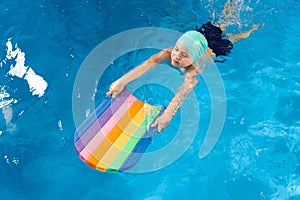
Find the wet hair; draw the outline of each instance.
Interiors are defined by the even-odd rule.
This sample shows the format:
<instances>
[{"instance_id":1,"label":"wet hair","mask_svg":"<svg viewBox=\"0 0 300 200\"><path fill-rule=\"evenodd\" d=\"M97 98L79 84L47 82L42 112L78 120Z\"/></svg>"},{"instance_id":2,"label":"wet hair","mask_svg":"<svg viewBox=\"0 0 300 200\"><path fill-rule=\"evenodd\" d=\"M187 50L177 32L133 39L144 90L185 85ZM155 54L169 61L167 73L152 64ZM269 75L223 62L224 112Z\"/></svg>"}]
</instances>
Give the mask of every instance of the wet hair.
<instances>
[{"instance_id":1,"label":"wet hair","mask_svg":"<svg viewBox=\"0 0 300 200\"><path fill-rule=\"evenodd\" d=\"M223 32L220 27L214 26L211 22L207 22L207 23L202 25L200 28L196 27L196 30L204 35L208 43L208 47L216 54L216 57L220 57L222 58L214 61L220 62L224 62L225 60L226 59L221 57L225 56L226 56L230 53L233 48L233 44L230 40L226 38Z\"/></svg>"}]
</instances>

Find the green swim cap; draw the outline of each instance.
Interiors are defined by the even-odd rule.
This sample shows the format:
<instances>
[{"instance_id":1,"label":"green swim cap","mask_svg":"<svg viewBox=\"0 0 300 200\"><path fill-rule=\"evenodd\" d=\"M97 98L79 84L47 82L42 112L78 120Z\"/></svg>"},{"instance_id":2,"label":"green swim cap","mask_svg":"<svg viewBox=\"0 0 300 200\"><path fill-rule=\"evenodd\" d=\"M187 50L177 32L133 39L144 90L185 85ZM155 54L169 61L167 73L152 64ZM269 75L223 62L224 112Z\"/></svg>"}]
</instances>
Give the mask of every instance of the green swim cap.
<instances>
[{"instance_id":1,"label":"green swim cap","mask_svg":"<svg viewBox=\"0 0 300 200\"><path fill-rule=\"evenodd\" d=\"M198 61L200 58L205 52L208 46L208 43L204 35L197 31L189 31L185 33L177 40L177 43L179 43L186 47L190 53L192 57L194 62Z\"/></svg>"}]
</instances>

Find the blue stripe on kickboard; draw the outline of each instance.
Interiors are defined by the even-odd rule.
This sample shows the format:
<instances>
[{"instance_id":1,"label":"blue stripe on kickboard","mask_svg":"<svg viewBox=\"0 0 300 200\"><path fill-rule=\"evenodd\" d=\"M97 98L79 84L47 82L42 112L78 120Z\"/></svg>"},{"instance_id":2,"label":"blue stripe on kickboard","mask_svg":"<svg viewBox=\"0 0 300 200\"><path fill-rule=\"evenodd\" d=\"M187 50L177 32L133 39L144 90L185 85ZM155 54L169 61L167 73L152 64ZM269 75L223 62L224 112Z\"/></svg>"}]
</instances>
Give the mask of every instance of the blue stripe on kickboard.
<instances>
[{"instance_id":1,"label":"blue stripe on kickboard","mask_svg":"<svg viewBox=\"0 0 300 200\"><path fill-rule=\"evenodd\" d=\"M111 98L106 98L96 109L93 113L89 115L89 116L79 127L76 131L74 137L74 142L78 142L77 141L89 128L98 118L111 104L112 102Z\"/></svg>"},{"instance_id":2,"label":"blue stripe on kickboard","mask_svg":"<svg viewBox=\"0 0 300 200\"><path fill-rule=\"evenodd\" d=\"M106 123L110 118L112 115L113 117L114 109L113 110L111 106L113 106L113 104L112 103L103 113L103 115L96 120L81 137L75 142L76 150L79 152L81 152L84 147L91 141L94 137ZM84 139L81 138L85 137L84 138Z\"/></svg>"},{"instance_id":3,"label":"blue stripe on kickboard","mask_svg":"<svg viewBox=\"0 0 300 200\"><path fill-rule=\"evenodd\" d=\"M113 102L118 103L118 105L119 105L124 102L126 98L130 95L130 92L126 89L128 88L124 88L124 90L114 99L110 96L104 99L101 103L96 109L79 127L76 131L74 137L74 142L78 142L77 141L89 128L94 123L95 123L98 118L100 118L100 117ZM114 106L115 108L118 106ZM116 101L118 102L115 102Z\"/></svg>"}]
</instances>

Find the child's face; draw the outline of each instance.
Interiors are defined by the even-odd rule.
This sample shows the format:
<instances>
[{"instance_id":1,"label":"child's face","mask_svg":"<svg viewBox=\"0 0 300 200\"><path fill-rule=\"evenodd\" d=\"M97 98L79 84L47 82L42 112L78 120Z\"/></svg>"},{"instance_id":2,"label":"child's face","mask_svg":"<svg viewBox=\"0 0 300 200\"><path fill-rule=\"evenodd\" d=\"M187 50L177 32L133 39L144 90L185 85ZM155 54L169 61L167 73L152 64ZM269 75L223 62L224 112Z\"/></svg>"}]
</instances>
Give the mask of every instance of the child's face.
<instances>
[{"instance_id":1,"label":"child's face","mask_svg":"<svg viewBox=\"0 0 300 200\"><path fill-rule=\"evenodd\" d=\"M182 68L190 66L192 63L193 65L193 60L191 55L187 48L181 44L180 43L176 43L176 44L173 48L171 54L171 64L176 67Z\"/></svg>"}]
</instances>

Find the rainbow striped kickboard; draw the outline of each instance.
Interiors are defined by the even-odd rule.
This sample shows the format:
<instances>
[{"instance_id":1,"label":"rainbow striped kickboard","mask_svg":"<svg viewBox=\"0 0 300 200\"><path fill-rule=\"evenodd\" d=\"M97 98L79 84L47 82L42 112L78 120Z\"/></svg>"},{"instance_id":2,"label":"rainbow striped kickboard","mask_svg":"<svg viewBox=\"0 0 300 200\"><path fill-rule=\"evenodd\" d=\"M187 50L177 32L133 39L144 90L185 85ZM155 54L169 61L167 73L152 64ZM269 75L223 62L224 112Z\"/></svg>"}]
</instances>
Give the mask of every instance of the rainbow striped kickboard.
<instances>
[{"instance_id":1,"label":"rainbow striped kickboard","mask_svg":"<svg viewBox=\"0 0 300 200\"><path fill-rule=\"evenodd\" d=\"M114 172L125 171L134 166L145 151L152 140L152 136L157 132L157 128L151 128L150 126L153 122L163 111L163 107L150 105L139 100L134 96L125 88L114 100L112 97L107 97L96 109L79 127L76 131L74 136L75 148L81 160L91 167L104 172Z\"/></svg>"}]
</instances>

